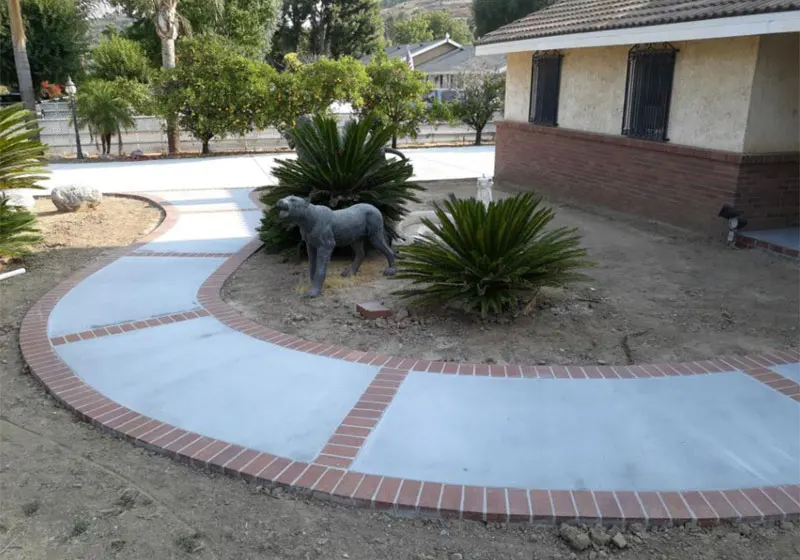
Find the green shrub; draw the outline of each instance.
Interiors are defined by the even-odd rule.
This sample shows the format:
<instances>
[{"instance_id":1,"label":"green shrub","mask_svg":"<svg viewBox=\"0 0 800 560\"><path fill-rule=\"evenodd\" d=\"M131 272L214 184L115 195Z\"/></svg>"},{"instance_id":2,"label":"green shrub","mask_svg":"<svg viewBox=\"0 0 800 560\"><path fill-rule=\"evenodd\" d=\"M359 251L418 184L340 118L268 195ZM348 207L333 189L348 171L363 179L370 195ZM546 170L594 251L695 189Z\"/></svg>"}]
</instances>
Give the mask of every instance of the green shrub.
<instances>
[{"instance_id":1,"label":"green shrub","mask_svg":"<svg viewBox=\"0 0 800 560\"><path fill-rule=\"evenodd\" d=\"M348 123L343 133L339 133L336 119L332 117L318 116L294 132L293 137L298 151L305 154L304 159L278 160L273 172L278 180L278 185L267 189L261 200L267 206L262 221L260 236L268 251L277 252L297 247L301 241L298 229L288 229L273 205L284 196L294 195L306 198L313 204L327 206L335 210L345 208L357 203L368 203L377 207L384 217L388 237L393 240L399 237L395 227L408 212L406 205L410 202L419 202L414 192L424 189L410 180L414 169L408 161L386 160L382 148L391 138L391 129L377 126L374 118L366 118Z\"/></svg>"},{"instance_id":2,"label":"green shrub","mask_svg":"<svg viewBox=\"0 0 800 560\"><path fill-rule=\"evenodd\" d=\"M7 257L19 257L28 252L28 246L40 241L41 237L36 234L39 230L34 227L35 217L32 213L22 209L18 209L10 206L9 201L5 196L0 195L0 256Z\"/></svg>"},{"instance_id":3,"label":"green shrub","mask_svg":"<svg viewBox=\"0 0 800 560\"><path fill-rule=\"evenodd\" d=\"M20 188L40 188L37 183L46 178L45 147L35 137L39 130L28 127L32 115L20 105L13 105L0 108L0 190Z\"/></svg>"},{"instance_id":4,"label":"green shrub","mask_svg":"<svg viewBox=\"0 0 800 560\"><path fill-rule=\"evenodd\" d=\"M418 303L456 304L468 311L477 311L484 316L514 309L522 303L534 298L543 286L560 286L587 278L577 270L591 265L585 260L586 250L580 247L580 238L575 229L561 227L549 231L545 229L554 217L554 212L528 193L489 203L488 208L476 199L457 199L452 195L442 206L435 204L435 210L439 225L426 219L422 222L432 231L412 244L402 249L397 278L412 280L412 286L397 293Z\"/></svg>"}]
</instances>

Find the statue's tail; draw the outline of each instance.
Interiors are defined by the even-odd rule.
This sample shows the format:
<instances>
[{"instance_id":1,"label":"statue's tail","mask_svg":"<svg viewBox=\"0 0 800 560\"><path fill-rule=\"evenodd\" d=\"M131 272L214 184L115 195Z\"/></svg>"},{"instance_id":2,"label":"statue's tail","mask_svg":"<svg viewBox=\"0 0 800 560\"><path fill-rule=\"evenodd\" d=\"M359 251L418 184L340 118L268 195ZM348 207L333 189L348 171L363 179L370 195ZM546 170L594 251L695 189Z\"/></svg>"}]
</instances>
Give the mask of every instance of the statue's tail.
<instances>
[{"instance_id":1,"label":"statue's tail","mask_svg":"<svg viewBox=\"0 0 800 560\"><path fill-rule=\"evenodd\" d=\"M395 155L401 158L402 160L407 161L408 159L402 152L396 149L389 147L385 147L384 149L386 153Z\"/></svg>"}]
</instances>

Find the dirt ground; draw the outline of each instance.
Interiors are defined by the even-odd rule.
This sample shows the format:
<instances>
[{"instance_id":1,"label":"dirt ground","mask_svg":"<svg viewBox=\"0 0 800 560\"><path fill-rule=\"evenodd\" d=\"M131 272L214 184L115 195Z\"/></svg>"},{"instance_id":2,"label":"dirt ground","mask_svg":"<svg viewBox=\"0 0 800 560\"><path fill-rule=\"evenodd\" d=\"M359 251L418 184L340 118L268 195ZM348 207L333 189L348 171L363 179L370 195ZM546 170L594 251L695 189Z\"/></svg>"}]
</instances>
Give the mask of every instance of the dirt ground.
<instances>
[{"instance_id":1,"label":"dirt ground","mask_svg":"<svg viewBox=\"0 0 800 560\"><path fill-rule=\"evenodd\" d=\"M412 520L305 499L197 471L155 455L104 434L77 420L51 400L26 370L18 349L18 326L27 309L57 283L113 245L107 223L88 220L81 227L86 238L106 244L99 248L73 247L67 234L59 246L42 250L23 261L28 273L0 283L0 558L6 560L229 559L478 560L553 560L615 558L622 560L786 560L800 556L800 529L795 525L718 527L714 529L682 528L626 535L627 548L619 551L608 545L574 553L553 528ZM141 221L129 230L143 232L153 226L153 209L139 206ZM131 210L141 203L124 201L120 205Z\"/></svg>"},{"instance_id":2,"label":"dirt ground","mask_svg":"<svg viewBox=\"0 0 800 560\"><path fill-rule=\"evenodd\" d=\"M317 300L301 297L308 265L259 252L249 259L226 284L223 297L241 312L262 324L309 339L400 356L471 362L541 364L623 364L704 359L724 354L744 354L795 347L798 342L800 279L796 262L760 251L729 250L721 240L707 240L675 228L643 220L560 205L554 224L579 228L590 258L597 266L587 271L592 281L564 289L547 290L539 298L534 312L527 316L483 321L444 309L413 309L391 293L407 282L380 275L386 263L374 252L356 279L338 278L350 258L345 254L330 266L328 291ZM420 208L430 208L430 200L442 200L450 190L460 196L473 196L475 187L472 181L431 185ZM395 312L393 319L363 320L355 312L356 303L378 300Z\"/></svg>"}]
</instances>

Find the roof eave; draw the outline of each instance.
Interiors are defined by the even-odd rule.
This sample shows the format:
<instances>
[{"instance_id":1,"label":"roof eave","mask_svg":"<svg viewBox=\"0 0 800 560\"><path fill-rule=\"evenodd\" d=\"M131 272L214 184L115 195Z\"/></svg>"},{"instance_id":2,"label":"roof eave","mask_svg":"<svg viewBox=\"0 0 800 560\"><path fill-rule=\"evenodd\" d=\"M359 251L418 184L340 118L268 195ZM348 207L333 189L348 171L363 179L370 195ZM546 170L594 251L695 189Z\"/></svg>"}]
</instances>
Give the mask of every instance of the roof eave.
<instances>
[{"instance_id":1,"label":"roof eave","mask_svg":"<svg viewBox=\"0 0 800 560\"><path fill-rule=\"evenodd\" d=\"M608 46L710 39L792 32L800 32L800 10L751 15L709 19L686 22L568 34L481 44L476 44L476 55L482 56L542 50Z\"/></svg>"}]
</instances>

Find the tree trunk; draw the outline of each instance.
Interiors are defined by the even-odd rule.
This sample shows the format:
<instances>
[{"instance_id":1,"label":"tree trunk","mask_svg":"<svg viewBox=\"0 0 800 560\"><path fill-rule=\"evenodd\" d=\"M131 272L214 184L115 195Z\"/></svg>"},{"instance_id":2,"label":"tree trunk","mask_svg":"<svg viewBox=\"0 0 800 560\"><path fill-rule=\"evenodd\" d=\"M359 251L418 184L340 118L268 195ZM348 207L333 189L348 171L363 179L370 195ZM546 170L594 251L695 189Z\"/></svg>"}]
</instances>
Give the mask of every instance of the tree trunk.
<instances>
[{"instance_id":1,"label":"tree trunk","mask_svg":"<svg viewBox=\"0 0 800 560\"><path fill-rule=\"evenodd\" d=\"M117 130L118 148L118 155L121 156L123 155L123 143L121 130Z\"/></svg>"},{"instance_id":2,"label":"tree trunk","mask_svg":"<svg viewBox=\"0 0 800 560\"><path fill-rule=\"evenodd\" d=\"M111 146L111 134L104 134L102 135L103 141L103 155L108 155L110 154Z\"/></svg>"},{"instance_id":3,"label":"tree trunk","mask_svg":"<svg viewBox=\"0 0 800 560\"><path fill-rule=\"evenodd\" d=\"M481 145L482 141L482 133L483 127L476 127L476 133L475 138L474 145L479 146Z\"/></svg>"},{"instance_id":4,"label":"tree trunk","mask_svg":"<svg viewBox=\"0 0 800 560\"><path fill-rule=\"evenodd\" d=\"M394 133L392 136L392 143L391 147L394 149L397 149L397 137Z\"/></svg>"},{"instance_id":5,"label":"tree trunk","mask_svg":"<svg viewBox=\"0 0 800 560\"><path fill-rule=\"evenodd\" d=\"M211 138L206 138L202 140L202 154L211 154L209 145L210 141Z\"/></svg>"},{"instance_id":6,"label":"tree trunk","mask_svg":"<svg viewBox=\"0 0 800 560\"><path fill-rule=\"evenodd\" d=\"M33 121L35 126L36 97L33 85L29 62L27 53L25 31L21 13L20 0L8 0L9 15L14 57L19 89L25 108L34 113ZM38 132L36 136L38 140Z\"/></svg>"},{"instance_id":7,"label":"tree trunk","mask_svg":"<svg viewBox=\"0 0 800 560\"><path fill-rule=\"evenodd\" d=\"M175 67L175 43L178 33L178 25L176 9L178 0L159 0L155 21L156 29L161 41L162 59L162 66L166 69L171 69ZM169 115L167 121L168 153L173 154L180 152L179 133L176 115Z\"/></svg>"}]
</instances>

